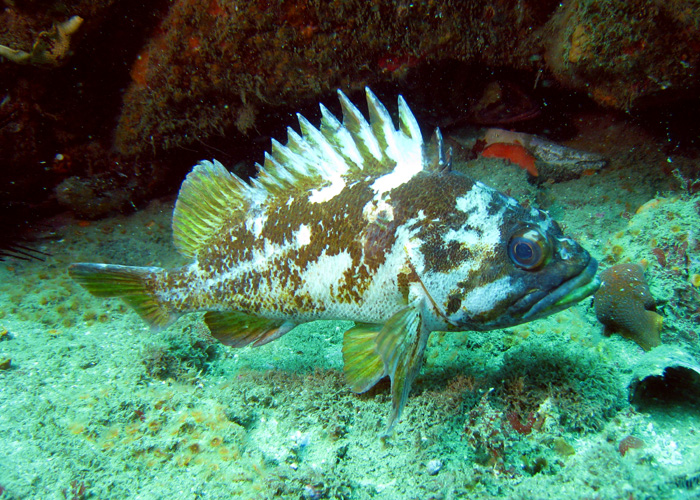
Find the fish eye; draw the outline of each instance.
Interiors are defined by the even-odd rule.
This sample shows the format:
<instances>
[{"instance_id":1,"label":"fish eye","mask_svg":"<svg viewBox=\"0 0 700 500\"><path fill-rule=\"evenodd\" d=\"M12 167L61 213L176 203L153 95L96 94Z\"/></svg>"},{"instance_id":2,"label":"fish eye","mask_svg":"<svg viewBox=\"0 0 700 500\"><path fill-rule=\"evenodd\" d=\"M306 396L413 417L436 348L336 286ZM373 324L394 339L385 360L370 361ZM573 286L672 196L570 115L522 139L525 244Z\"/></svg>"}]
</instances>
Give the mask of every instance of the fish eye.
<instances>
[{"instance_id":1,"label":"fish eye","mask_svg":"<svg viewBox=\"0 0 700 500\"><path fill-rule=\"evenodd\" d=\"M526 270L535 270L539 268L549 259L551 252L551 248L549 242L546 237L536 230L531 228L525 228L515 233L511 239L508 248L508 254L511 260L519 267Z\"/></svg>"}]
</instances>

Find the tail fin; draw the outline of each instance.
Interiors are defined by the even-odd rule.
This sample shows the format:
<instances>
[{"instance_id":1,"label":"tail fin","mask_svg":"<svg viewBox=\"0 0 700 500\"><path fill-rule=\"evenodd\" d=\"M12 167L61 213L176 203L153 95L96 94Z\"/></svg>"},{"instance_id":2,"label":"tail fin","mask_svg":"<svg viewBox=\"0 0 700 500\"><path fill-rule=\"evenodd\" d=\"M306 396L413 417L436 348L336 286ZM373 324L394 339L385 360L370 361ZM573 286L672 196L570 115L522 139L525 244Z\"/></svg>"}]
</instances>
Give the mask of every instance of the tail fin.
<instances>
[{"instance_id":1,"label":"tail fin","mask_svg":"<svg viewBox=\"0 0 700 500\"><path fill-rule=\"evenodd\" d=\"M135 310L151 327L160 328L165 327L172 323L177 317L162 304L149 285L148 282L155 272L161 271L160 268L137 267L105 264L80 263L69 266L69 275L95 297L118 297Z\"/></svg>"}]
</instances>

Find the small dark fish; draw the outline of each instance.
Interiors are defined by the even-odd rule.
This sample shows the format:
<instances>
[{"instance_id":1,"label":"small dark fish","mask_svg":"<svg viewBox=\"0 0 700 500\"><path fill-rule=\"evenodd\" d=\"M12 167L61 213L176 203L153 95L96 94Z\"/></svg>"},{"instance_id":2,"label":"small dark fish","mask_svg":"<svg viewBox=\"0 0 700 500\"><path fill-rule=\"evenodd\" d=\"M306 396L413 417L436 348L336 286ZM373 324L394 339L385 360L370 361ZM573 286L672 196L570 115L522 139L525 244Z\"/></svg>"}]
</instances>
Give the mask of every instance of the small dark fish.
<instances>
[{"instance_id":1,"label":"small dark fish","mask_svg":"<svg viewBox=\"0 0 700 500\"><path fill-rule=\"evenodd\" d=\"M44 258L51 255L39 250L16 243L9 243L1 248L0 249L0 261L4 260L7 258L12 258L22 260L35 260L44 261Z\"/></svg>"},{"instance_id":2,"label":"small dark fish","mask_svg":"<svg viewBox=\"0 0 700 500\"><path fill-rule=\"evenodd\" d=\"M471 121L476 124L486 126L503 126L532 119L540 115L541 111L539 103L533 98L526 94L522 89L512 82L504 80L490 82L484 89L482 96L470 109Z\"/></svg>"}]
</instances>

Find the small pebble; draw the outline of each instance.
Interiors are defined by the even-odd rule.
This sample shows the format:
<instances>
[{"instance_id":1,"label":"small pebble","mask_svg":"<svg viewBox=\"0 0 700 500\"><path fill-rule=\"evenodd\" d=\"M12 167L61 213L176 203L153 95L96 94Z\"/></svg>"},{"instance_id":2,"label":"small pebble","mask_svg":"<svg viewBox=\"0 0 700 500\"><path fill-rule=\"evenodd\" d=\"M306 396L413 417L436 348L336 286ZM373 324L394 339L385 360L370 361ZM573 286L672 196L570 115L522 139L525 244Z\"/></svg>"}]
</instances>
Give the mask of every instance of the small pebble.
<instances>
[{"instance_id":1,"label":"small pebble","mask_svg":"<svg viewBox=\"0 0 700 500\"><path fill-rule=\"evenodd\" d=\"M443 465L442 461L438 459L434 459L429 461L426 466L429 475L433 476L438 474L438 473L441 469Z\"/></svg>"}]
</instances>

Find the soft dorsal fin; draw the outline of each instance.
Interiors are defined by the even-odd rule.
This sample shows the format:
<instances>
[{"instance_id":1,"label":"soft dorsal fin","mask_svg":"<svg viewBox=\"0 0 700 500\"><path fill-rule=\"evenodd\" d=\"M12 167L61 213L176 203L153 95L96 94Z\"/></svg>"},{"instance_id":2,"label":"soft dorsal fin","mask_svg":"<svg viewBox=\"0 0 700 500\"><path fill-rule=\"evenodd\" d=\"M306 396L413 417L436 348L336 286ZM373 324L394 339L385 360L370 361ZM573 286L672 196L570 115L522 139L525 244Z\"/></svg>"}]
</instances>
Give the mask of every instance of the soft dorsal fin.
<instances>
[{"instance_id":1,"label":"soft dorsal fin","mask_svg":"<svg viewBox=\"0 0 700 500\"><path fill-rule=\"evenodd\" d=\"M399 128L395 126L388 111L372 92L366 87L369 122L339 89L338 93L343 115L342 123L321 104L321 125L318 129L302 116L298 115L301 134L288 127L288 141L285 146L273 139L270 152L265 154L263 165L258 165L258 175L247 183L228 171L217 161L204 161L195 166L182 184L173 215L173 233L175 245L184 256L193 257L235 212L249 210L252 205L263 204L265 199L295 188L312 192L311 202L321 202L344 188L346 178L363 173L375 176L385 175L388 179L375 187L377 191L395 185L423 169L445 168L442 141L434 141L428 148L424 144L419 125L402 96L398 98Z\"/></svg>"},{"instance_id":2,"label":"soft dorsal fin","mask_svg":"<svg viewBox=\"0 0 700 500\"><path fill-rule=\"evenodd\" d=\"M173 215L173 238L175 246L182 255L192 258L196 255L199 248L209 237L214 232L220 229L231 213L248 207L255 196L255 190L235 175L227 171L218 161L201 161L187 176L180 189Z\"/></svg>"}]
</instances>

